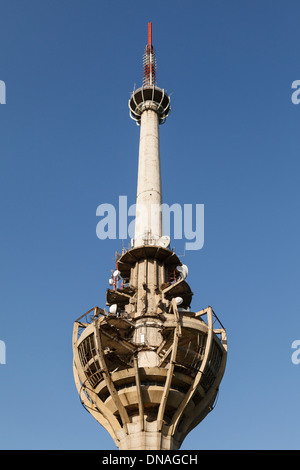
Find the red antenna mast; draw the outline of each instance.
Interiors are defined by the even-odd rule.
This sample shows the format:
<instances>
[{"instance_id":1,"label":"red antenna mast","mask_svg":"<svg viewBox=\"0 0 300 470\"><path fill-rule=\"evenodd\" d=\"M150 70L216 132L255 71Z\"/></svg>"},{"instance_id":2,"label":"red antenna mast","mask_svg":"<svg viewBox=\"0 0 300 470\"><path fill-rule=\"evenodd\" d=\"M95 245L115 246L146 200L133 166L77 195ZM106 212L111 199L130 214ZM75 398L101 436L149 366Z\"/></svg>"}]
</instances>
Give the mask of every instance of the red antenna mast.
<instances>
[{"instance_id":1,"label":"red antenna mast","mask_svg":"<svg viewBox=\"0 0 300 470\"><path fill-rule=\"evenodd\" d=\"M143 85L145 87L151 87L156 85L156 63L153 45L152 44L152 24L150 21L148 24L148 44L146 45L146 49L144 54L143 61L144 74Z\"/></svg>"},{"instance_id":2,"label":"red antenna mast","mask_svg":"<svg viewBox=\"0 0 300 470\"><path fill-rule=\"evenodd\" d=\"M151 46L152 44L152 24L150 21L148 24L148 46Z\"/></svg>"}]
</instances>

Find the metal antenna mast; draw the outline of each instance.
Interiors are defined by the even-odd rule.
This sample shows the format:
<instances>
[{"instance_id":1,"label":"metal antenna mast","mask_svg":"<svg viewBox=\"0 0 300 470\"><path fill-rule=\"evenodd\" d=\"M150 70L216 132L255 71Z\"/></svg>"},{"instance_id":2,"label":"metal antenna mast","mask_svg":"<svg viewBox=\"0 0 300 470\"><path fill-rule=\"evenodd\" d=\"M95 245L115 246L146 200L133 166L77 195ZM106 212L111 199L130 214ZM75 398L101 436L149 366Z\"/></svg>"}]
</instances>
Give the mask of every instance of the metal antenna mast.
<instances>
[{"instance_id":1,"label":"metal antenna mast","mask_svg":"<svg viewBox=\"0 0 300 470\"><path fill-rule=\"evenodd\" d=\"M152 24L150 21L148 24L148 43L146 47L143 59L144 72L144 76L143 83L144 87L152 86L156 85L156 63L154 49L152 43Z\"/></svg>"}]
</instances>

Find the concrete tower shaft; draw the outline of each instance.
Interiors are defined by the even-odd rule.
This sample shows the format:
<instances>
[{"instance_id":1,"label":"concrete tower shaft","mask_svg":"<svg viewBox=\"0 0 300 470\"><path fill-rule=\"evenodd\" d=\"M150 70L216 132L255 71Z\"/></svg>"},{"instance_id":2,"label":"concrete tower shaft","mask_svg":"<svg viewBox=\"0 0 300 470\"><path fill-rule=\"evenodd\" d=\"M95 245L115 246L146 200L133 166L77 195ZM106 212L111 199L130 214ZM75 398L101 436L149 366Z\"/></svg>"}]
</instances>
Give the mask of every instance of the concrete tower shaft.
<instances>
[{"instance_id":1,"label":"concrete tower shaft","mask_svg":"<svg viewBox=\"0 0 300 470\"><path fill-rule=\"evenodd\" d=\"M162 235L162 215L160 210L162 202L161 174L160 161L159 124L157 110L148 108L141 114L138 175L136 207L135 232L134 247L150 243L156 244Z\"/></svg>"}]
</instances>

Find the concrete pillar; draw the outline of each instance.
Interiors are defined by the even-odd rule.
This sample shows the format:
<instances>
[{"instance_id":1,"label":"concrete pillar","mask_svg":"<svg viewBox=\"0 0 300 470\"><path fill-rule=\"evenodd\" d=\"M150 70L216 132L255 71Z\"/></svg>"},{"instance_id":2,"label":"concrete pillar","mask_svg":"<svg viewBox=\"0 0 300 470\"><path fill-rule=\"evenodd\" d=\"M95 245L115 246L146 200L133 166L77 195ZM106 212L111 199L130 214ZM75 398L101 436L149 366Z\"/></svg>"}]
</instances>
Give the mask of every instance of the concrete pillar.
<instances>
[{"instance_id":1,"label":"concrete pillar","mask_svg":"<svg viewBox=\"0 0 300 470\"><path fill-rule=\"evenodd\" d=\"M136 324L134 334L133 341L136 345L145 347L145 349L138 351L138 367L153 367L158 366L159 358L155 349L162 343L163 339L161 332L162 322L152 317L146 317L146 318L138 320Z\"/></svg>"},{"instance_id":2,"label":"concrete pillar","mask_svg":"<svg viewBox=\"0 0 300 470\"><path fill-rule=\"evenodd\" d=\"M162 217L160 209L162 201L160 160L159 137L159 119L156 110L156 104L153 102L146 102L147 107L141 115L140 130L139 158L136 209L135 232L135 239L134 246L145 245L145 238L150 239L153 244L162 234Z\"/></svg>"}]
</instances>

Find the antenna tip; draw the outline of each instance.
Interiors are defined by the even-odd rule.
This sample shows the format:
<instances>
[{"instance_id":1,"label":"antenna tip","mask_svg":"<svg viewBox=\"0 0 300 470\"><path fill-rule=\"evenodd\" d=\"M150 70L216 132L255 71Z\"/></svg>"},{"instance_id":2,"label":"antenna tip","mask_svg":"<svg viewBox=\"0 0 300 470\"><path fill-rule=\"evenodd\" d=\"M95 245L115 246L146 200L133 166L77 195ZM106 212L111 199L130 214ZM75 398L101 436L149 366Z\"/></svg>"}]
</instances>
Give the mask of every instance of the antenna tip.
<instances>
[{"instance_id":1,"label":"antenna tip","mask_svg":"<svg viewBox=\"0 0 300 470\"><path fill-rule=\"evenodd\" d=\"M150 22L148 22L148 45L151 46L152 44L152 23Z\"/></svg>"}]
</instances>

